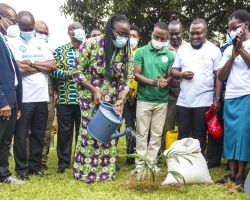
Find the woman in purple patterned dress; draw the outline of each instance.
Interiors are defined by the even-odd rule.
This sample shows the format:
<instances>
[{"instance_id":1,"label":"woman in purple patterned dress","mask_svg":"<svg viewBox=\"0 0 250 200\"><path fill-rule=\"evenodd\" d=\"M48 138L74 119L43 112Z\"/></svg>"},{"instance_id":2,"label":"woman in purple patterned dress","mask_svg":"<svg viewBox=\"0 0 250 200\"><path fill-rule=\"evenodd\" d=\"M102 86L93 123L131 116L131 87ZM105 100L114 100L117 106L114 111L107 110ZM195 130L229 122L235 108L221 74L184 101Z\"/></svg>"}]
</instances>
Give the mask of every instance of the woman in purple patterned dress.
<instances>
[{"instance_id":1,"label":"woman in purple patterned dress","mask_svg":"<svg viewBox=\"0 0 250 200\"><path fill-rule=\"evenodd\" d=\"M90 117L91 111L94 105L99 105L102 101L114 103L117 110L121 113L123 112L124 105L126 94L128 91L132 76L132 56L128 42L130 30L130 26L126 16L115 14L110 17L106 25L106 34L98 37L91 38L81 45L78 51L73 65L73 69L72 73L74 81L79 84L79 90L81 113L81 124L75 152L75 156L73 170L74 176L76 180L81 180L87 183L92 183L96 181L113 180L116 167L116 140L112 139L109 144L103 144L95 140L87 131L87 126L90 121Z\"/></svg>"}]
</instances>

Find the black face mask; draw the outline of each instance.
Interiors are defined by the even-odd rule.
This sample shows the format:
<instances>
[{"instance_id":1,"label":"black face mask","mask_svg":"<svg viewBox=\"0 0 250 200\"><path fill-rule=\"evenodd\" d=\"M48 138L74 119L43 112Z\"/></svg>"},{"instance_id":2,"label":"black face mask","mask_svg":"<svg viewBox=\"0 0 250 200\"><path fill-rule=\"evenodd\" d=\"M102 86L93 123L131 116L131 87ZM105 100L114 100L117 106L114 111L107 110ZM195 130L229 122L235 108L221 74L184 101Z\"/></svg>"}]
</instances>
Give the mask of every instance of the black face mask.
<instances>
[{"instance_id":1,"label":"black face mask","mask_svg":"<svg viewBox=\"0 0 250 200\"><path fill-rule=\"evenodd\" d=\"M191 40L190 39L190 43L192 47L193 48L197 50L201 48L203 46L204 42L199 43L201 44L196 45L192 44Z\"/></svg>"}]
</instances>

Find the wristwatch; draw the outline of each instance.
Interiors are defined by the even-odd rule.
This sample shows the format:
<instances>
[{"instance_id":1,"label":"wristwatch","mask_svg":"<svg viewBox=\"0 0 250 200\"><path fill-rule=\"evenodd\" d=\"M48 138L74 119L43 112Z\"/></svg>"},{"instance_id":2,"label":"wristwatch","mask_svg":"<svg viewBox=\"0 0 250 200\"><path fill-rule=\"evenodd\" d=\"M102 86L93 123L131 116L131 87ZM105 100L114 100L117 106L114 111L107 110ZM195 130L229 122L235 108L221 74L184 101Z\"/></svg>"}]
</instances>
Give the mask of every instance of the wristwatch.
<instances>
[{"instance_id":1,"label":"wristwatch","mask_svg":"<svg viewBox=\"0 0 250 200\"><path fill-rule=\"evenodd\" d=\"M35 67L35 61L33 60L29 60L31 64L30 66L33 67Z\"/></svg>"},{"instance_id":2,"label":"wristwatch","mask_svg":"<svg viewBox=\"0 0 250 200\"><path fill-rule=\"evenodd\" d=\"M215 100L220 101L220 98L222 97L215 97Z\"/></svg>"},{"instance_id":3,"label":"wristwatch","mask_svg":"<svg viewBox=\"0 0 250 200\"><path fill-rule=\"evenodd\" d=\"M123 100L125 104L126 102L126 98L122 97L121 97L117 99L119 100Z\"/></svg>"}]
</instances>

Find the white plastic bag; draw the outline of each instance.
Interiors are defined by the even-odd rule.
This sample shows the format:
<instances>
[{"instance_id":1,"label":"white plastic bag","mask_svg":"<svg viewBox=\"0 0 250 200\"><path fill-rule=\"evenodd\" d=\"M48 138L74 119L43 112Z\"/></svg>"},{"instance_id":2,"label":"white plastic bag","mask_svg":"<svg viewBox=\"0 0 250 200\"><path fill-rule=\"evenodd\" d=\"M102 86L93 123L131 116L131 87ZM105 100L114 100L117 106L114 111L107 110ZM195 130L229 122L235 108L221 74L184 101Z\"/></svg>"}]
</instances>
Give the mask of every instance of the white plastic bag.
<instances>
[{"instance_id":1,"label":"white plastic bag","mask_svg":"<svg viewBox=\"0 0 250 200\"><path fill-rule=\"evenodd\" d=\"M169 149L169 150L164 151L164 155L166 155L168 151L176 151L182 153L188 153L194 155L192 156L184 156L192 162L192 166L186 159L179 157L178 157L180 164L173 159L169 159L168 162L168 171L175 171L180 173L184 178L186 183L213 183L209 173L206 161L201 152L200 145L199 141L196 139L188 138L184 138L184 139L174 142ZM162 183L163 185L168 184L174 184L178 183L174 177L170 174L168 174L164 182ZM184 183L181 181L180 179L180 183Z\"/></svg>"}]
</instances>

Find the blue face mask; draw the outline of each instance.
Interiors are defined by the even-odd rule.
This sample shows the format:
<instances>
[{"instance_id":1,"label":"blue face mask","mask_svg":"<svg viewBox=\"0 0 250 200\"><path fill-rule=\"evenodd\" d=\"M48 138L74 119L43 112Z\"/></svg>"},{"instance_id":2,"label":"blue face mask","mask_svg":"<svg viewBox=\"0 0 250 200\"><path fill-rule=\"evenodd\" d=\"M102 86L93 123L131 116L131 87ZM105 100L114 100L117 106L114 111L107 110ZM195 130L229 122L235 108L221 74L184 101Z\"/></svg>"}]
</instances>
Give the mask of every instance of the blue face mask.
<instances>
[{"instance_id":1,"label":"blue face mask","mask_svg":"<svg viewBox=\"0 0 250 200\"><path fill-rule=\"evenodd\" d=\"M230 31L230 33L226 35L226 40L227 44L232 45L233 43L232 39L233 41L236 37L237 33L239 33L241 31L241 27L237 28L236 30Z\"/></svg>"},{"instance_id":2,"label":"blue face mask","mask_svg":"<svg viewBox=\"0 0 250 200\"><path fill-rule=\"evenodd\" d=\"M35 31L27 32L20 31L20 34L23 39L27 41L29 41L34 37L35 33Z\"/></svg>"},{"instance_id":3,"label":"blue face mask","mask_svg":"<svg viewBox=\"0 0 250 200\"><path fill-rule=\"evenodd\" d=\"M130 45L133 49L134 48L138 45L138 40L135 38L130 38Z\"/></svg>"},{"instance_id":4,"label":"blue face mask","mask_svg":"<svg viewBox=\"0 0 250 200\"><path fill-rule=\"evenodd\" d=\"M116 48L122 48L126 45L128 38L123 37L119 36L116 36L116 40L113 40L112 38L113 43Z\"/></svg>"},{"instance_id":5,"label":"blue face mask","mask_svg":"<svg viewBox=\"0 0 250 200\"><path fill-rule=\"evenodd\" d=\"M232 39L230 38L228 34L226 36L226 42L227 44L232 45L233 43L232 44Z\"/></svg>"},{"instance_id":6,"label":"blue face mask","mask_svg":"<svg viewBox=\"0 0 250 200\"><path fill-rule=\"evenodd\" d=\"M37 33L35 33L36 38L37 38L44 40L47 44L48 42L48 35Z\"/></svg>"}]
</instances>

